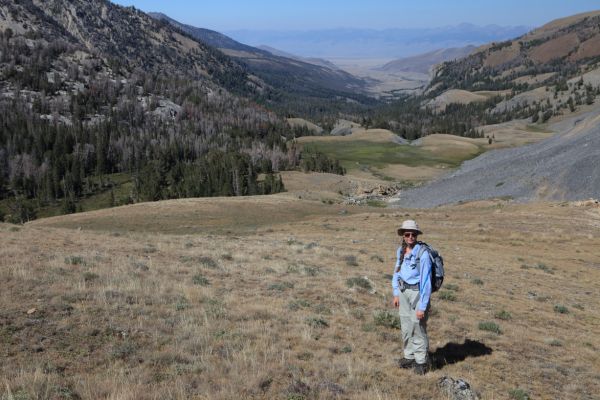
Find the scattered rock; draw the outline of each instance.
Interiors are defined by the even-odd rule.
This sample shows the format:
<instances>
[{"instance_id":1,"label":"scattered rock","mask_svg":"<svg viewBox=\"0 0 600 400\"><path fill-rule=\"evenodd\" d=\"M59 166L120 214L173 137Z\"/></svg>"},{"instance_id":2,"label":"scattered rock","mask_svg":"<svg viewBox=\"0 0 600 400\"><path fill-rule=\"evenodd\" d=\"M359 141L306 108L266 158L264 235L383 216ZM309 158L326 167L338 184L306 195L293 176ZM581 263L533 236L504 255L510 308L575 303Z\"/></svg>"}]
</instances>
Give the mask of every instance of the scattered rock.
<instances>
[{"instance_id":1,"label":"scattered rock","mask_svg":"<svg viewBox=\"0 0 600 400\"><path fill-rule=\"evenodd\" d=\"M374 186L358 186L354 189L353 193L348 195L344 200L344 204L349 205L366 205L370 201L377 201L386 202L394 196L398 194L401 188L399 185L378 185Z\"/></svg>"},{"instance_id":2,"label":"scattered rock","mask_svg":"<svg viewBox=\"0 0 600 400\"><path fill-rule=\"evenodd\" d=\"M352 134L354 128L358 128L361 126L360 125L350 121L339 119L330 134L334 136L344 136Z\"/></svg>"},{"instance_id":3,"label":"scattered rock","mask_svg":"<svg viewBox=\"0 0 600 400\"><path fill-rule=\"evenodd\" d=\"M597 199L589 198L591 199L586 200L571 202L570 204L575 207L600 207L600 201Z\"/></svg>"},{"instance_id":4,"label":"scattered rock","mask_svg":"<svg viewBox=\"0 0 600 400\"><path fill-rule=\"evenodd\" d=\"M471 388L469 383L462 379L454 379L447 376L443 376L438 382L438 386L443 390L450 400L478 400L479 398L477 394Z\"/></svg>"},{"instance_id":5,"label":"scattered rock","mask_svg":"<svg viewBox=\"0 0 600 400\"><path fill-rule=\"evenodd\" d=\"M27 313L29 315L30 315L34 314L37 310L36 308L32 308L28 310Z\"/></svg>"}]
</instances>

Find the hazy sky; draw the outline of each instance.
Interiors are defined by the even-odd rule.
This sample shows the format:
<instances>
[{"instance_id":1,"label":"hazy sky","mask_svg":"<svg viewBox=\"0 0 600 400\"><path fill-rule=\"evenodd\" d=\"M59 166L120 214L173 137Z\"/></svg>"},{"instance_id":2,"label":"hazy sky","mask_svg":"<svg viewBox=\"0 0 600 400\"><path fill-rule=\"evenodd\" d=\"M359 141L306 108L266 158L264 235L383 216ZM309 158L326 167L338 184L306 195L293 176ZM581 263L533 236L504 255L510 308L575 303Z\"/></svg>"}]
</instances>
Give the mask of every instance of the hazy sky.
<instances>
[{"instance_id":1,"label":"hazy sky","mask_svg":"<svg viewBox=\"0 0 600 400\"><path fill-rule=\"evenodd\" d=\"M507 26L525 25L533 27L541 25L553 19L582 12L600 9L600 2L596 0L336 0L207 0L201 1L179 0L113 0L115 3L128 6L132 5L141 10L162 12L181 22L196 26L222 31L245 29L260 30L270 29L277 30L303 30L344 27L381 29L396 28L439 27L467 22L479 25L495 24Z\"/></svg>"}]
</instances>

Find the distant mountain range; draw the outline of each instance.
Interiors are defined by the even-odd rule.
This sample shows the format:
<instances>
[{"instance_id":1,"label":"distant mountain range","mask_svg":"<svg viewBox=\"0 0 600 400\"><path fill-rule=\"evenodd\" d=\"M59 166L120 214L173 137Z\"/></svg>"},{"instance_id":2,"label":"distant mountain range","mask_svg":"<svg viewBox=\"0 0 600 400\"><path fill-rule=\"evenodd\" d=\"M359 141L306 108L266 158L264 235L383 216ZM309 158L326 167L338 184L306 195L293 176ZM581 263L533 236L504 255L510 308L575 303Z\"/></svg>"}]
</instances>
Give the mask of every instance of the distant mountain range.
<instances>
[{"instance_id":1,"label":"distant mountain range","mask_svg":"<svg viewBox=\"0 0 600 400\"><path fill-rule=\"evenodd\" d=\"M472 24L464 23L459 25L435 28L391 29L378 30L345 28L307 31L277 31L237 30L224 32L229 36L240 42L253 46L266 45L304 57L345 58L397 58L410 56L443 48L463 47L469 45L479 45L490 42L511 39L528 32L531 28L525 26L505 27L496 25L478 26Z\"/></svg>"}]
</instances>

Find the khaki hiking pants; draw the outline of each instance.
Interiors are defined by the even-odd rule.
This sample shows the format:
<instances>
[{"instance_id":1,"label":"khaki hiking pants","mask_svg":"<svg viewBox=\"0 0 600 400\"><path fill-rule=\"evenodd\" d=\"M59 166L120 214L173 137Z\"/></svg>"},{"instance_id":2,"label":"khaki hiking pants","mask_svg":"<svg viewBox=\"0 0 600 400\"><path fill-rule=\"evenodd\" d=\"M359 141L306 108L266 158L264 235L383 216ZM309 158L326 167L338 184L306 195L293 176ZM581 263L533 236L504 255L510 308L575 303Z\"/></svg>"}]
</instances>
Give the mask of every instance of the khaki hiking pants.
<instances>
[{"instance_id":1,"label":"khaki hiking pants","mask_svg":"<svg viewBox=\"0 0 600 400\"><path fill-rule=\"evenodd\" d=\"M426 330L426 326L429 313L429 306L425 312L425 316L422 320L418 320L416 316L416 307L419 300L419 291L412 289L406 289L399 295L399 312L401 324L401 329L403 342L404 358L409 359L414 359L417 363L422 364L426 363L428 354L429 342Z\"/></svg>"}]
</instances>

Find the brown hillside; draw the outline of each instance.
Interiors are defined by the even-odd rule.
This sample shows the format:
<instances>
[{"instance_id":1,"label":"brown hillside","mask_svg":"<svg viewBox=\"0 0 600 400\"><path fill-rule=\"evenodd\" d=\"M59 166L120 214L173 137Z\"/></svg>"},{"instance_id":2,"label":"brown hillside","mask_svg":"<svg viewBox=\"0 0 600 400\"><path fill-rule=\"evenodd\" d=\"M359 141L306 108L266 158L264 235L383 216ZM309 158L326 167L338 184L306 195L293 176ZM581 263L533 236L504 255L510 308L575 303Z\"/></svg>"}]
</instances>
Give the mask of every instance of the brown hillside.
<instances>
[{"instance_id":1,"label":"brown hillside","mask_svg":"<svg viewBox=\"0 0 600 400\"><path fill-rule=\"evenodd\" d=\"M528 54L531 59L539 63L545 63L553 59L565 57L571 53L580 43L580 41L577 34L573 32L563 36L552 39L533 49Z\"/></svg>"}]
</instances>

